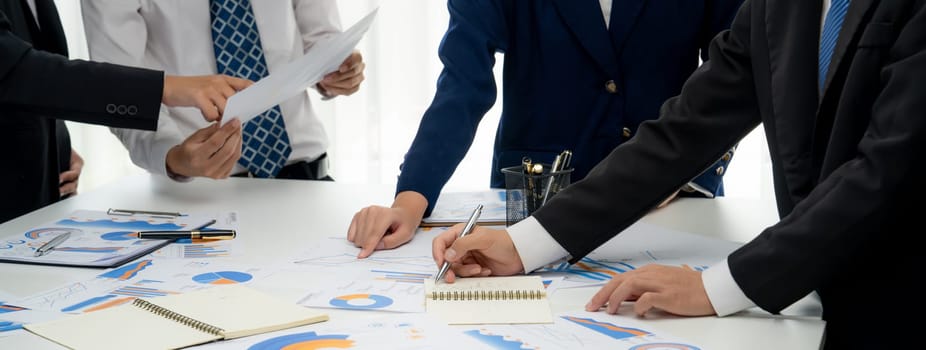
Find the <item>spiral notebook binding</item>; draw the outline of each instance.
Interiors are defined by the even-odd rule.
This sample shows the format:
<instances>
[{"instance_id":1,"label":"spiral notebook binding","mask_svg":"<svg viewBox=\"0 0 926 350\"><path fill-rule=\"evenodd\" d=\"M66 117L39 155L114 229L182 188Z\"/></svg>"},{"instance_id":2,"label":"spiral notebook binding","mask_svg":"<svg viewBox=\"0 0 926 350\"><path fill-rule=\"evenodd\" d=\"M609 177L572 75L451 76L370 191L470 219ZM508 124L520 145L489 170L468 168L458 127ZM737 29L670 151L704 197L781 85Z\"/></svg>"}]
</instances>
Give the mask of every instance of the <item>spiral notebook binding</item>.
<instances>
[{"instance_id":1,"label":"spiral notebook binding","mask_svg":"<svg viewBox=\"0 0 926 350\"><path fill-rule=\"evenodd\" d=\"M142 309L148 311L157 315L177 322L200 331L217 336L223 336L224 330L206 323L202 322L167 309L154 304L142 299L134 299L133 305Z\"/></svg>"},{"instance_id":2,"label":"spiral notebook binding","mask_svg":"<svg viewBox=\"0 0 926 350\"><path fill-rule=\"evenodd\" d=\"M502 290L486 291L437 291L429 293L432 300L451 301L482 300L538 300L546 297L545 292L536 290Z\"/></svg>"}]
</instances>

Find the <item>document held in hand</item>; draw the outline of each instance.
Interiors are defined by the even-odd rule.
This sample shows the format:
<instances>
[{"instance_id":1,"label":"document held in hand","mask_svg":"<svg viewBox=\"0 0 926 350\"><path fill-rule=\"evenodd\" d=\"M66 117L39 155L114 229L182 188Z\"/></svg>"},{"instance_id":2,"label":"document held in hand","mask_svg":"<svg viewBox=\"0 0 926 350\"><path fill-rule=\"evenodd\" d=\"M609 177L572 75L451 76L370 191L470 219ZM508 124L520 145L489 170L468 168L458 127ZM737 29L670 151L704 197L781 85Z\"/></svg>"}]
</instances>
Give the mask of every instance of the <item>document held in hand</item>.
<instances>
[{"instance_id":1,"label":"document held in hand","mask_svg":"<svg viewBox=\"0 0 926 350\"><path fill-rule=\"evenodd\" d=\"M271 71L269 75L229 98L222 119L223 124L233 118L238 118L241 122L245 122L274 106L298 94L303 92L323 79L325 75L337 71L339 67L350 55L356 46L370 27L379 9L375 9L354 25L343 32L334 34L315 43L304 56Z\"/></svg>"},{"instance_id":2,"label":"document held in hand","mask_svg":"<svg viewBox=\"0 0 926 350\"><path fill-rule=\"evenodd\" d=\"M284 302L265 294L241 285L221 285L189 293L146 299L137 299L132 303L43 323L31 324L24 326L28 331L73 349L175 349L225 339L230 339L279 330L328 320L328 315L297 305Z\"/></svg>"}]
</instances>

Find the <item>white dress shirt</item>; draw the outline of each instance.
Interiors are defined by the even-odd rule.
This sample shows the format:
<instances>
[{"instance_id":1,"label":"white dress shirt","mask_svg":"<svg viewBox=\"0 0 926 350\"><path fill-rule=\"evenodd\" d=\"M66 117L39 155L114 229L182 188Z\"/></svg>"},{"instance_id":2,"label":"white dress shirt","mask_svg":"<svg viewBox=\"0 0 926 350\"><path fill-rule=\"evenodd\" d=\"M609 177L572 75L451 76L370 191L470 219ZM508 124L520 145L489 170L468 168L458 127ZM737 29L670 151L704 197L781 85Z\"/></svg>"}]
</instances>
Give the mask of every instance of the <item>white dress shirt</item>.
<instances>
[{"instance_id":1,"label":"white dress shirt","mask_svg":"<svg viewBox=\"0 0 926 350\"><path fill-rule=\"evenodd\" d=\"M82 0L82 9L91 60L157 69L173 75L208 75L217 73L212 37L209 0ZM265 58L271 75L277 67L300 57L316 40L341 30L336 0L251 0ZM157 132L111 128L127 148L134 163L154 173L166 175L166 155L168 150L208 124L196 108L178 108L162 106ZM280 104L292 148L287 164L314 160L324 153L328 146L328 139L322 124L314 113L307 91ZM237 163L231 173L240 173L246 170Z\"/></svg>"},{"instance_id":2,"label":"white dress shirt","mask_svg":"<svg viewBox=\"0 0 926 350\"><path fill-rule=\"evenodd\" d=\"M612 0L599 0L600 5L604 16L604 20L606 25L606 28L609 28L609 24L612 4Z\"/></svg>"},{"instance_id":3,"label":"white dress shirt","mask_svg":"<svg viewBox=\"0 0 926 350\"><path fill-rule=\"evenodd\" d=\"M36 19L36 24L40 29L40 25L38 22L37 18L38 18L36 10L36 7L35 0L27 0L27 4L30 9L34 19L35 17Z\"/></svg>"},{"instance_id":4,"label":"white dress shirt","mask_svg":"<svg viewBox=\"0 0 926 350\"><path fill-rule=\"evenodd\" d=\"M521 258L526 273L530 272L555 261L569 258L568 253L533 216L531 216L507 228L509 234ZM709 299L718 316L726 316L757 305L749 299L735 281L730 271L727 258L702 271L702 281ZM831 4L831 0L823 0L823 14L821 18L821 33L827 11ZM602 0L602 8L604 12L604 0Z\"/></svg>"}]
</instances>

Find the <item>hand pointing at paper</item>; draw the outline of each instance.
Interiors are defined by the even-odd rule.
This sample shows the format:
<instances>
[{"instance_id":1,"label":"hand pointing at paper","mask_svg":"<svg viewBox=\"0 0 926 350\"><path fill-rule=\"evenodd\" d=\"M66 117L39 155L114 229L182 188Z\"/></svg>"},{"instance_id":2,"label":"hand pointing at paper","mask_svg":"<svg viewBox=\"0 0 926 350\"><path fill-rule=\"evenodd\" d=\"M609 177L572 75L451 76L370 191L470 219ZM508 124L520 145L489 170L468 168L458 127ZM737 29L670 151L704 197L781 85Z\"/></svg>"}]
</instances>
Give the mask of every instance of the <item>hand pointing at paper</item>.
<instances>
[{"instance_id":1,"label":"hand pointing at paper","mask_svg":"<svg viewBox=\"0 0 926 350\"><path fill-rule=\"evenodd\" d=\"M364 74L365 64L361 55L358 51L354 51L339 67L337 71L331 73L325 76L323 80L317 84L319 91L324 95L328 97L333 97L341 95L347 96L352 94L359 90L360 85L365 79Z\"/></svg>"}]
</instances>

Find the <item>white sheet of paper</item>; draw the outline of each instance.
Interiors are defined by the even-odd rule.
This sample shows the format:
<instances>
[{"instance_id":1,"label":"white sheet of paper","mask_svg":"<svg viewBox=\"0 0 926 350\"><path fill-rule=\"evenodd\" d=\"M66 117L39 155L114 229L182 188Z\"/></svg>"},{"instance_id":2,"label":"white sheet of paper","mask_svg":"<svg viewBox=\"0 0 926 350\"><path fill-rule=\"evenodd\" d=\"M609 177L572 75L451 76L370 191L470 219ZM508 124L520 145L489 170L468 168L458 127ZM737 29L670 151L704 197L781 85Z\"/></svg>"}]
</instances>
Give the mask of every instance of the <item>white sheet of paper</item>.
<instances>
[{"instance_id":1,"label":"white sheet of paper","mask_svg":"<svg viewBox=\"0 0 926 350\"><path fill-rule=\"evenodd\" d=\"M362 259L357 259L360 249L350 242L341 234L321 240L316 244L309 247L302 253L289 259L292 263L286 268L302 271L313 271L318 273L335 275L347 279L370 279L391 280L412 283L422 283L427 279L432 279L437 272L437 265L434 261L431 251L433 238L449 228L443 227L419 228L411 241L395 249L377 251L369 257Z\"/></svg>"},{"instance_id":2,"label":"white sheet of paper","mask_svg":"<svg viewBox=\"0 0 926 350\"><path fill-rule=\"evenodd\" d=\"M575 264L557 263L549 265L534 272L546 278L557 276L566 277L560 288L565 288L600 284L609 280L615 275L651 264L658 264L687 267L696 270L703 270L726 257L743 244L665 228L638 221Z\"/></svg>"},{"instance_id":3,"label":"white sheet of paper","mask_svg":"<svg viewBox=\"0 0 926 350\"><path fill-rule=\"evenodd\" d=\"M294 96L317 83L326 75L337 70L343 61L348 57L370 27L379 8L376 8L353 26L343 32L332 35L315 43L304 56L278 68L269 75L247 88L237 93L228 99L222 120L223 124L234 118L238 118L242 123L251 119L270 108Z\"/></svg>"},{"instance_id":4,"label":"white sheet of paper","mask_svg":"<svg viewBox=\"0 0 926 350\"><path fill-rule=\"evenodd\" d=\"M385 348L399 350L448 349L479 349L481 344L472 338L464 335L429 315L403 313L372 317L344 318L286 330L201 345L195 348L212 350L227 349L246 349L297 348L352 349L356 350Z\"/></svg>"},{"instance_id":5,"label":"white sheet of paper","mask_svg":"<svg viewBox=\"0 0 926 350\"><path fill-rule=\"evenodd\" d=\"M652 324L639 322L631 316L611 315L601 312L572 311L556 315L553 324L507 325L488 325L470 326L463 328L463 333L479 341L488 349L609 349L622 350L645 349L686 349L690 350L701 349L699 345L693 345L688 341L658 330L652 329Z\"/></svg>"},{"instance_id":6,"label":"white sheet of paper","mask_svg":"<svg viewBox=\"0 0 926 350\"><path fill-rule=\"evenodd\" d=\"M484 208L478 220L481 223L490 222L501 223L505 223L507 214L506 199L506 191L503 189L492 189L485 191L461 192L452 192L442 193L436 203L430 216L423 219L424 223L436 224L441 223L458 223L467 221L474 209L479 204L483 204Z\"/></svg>"},{"instance_id":7,"label":"white sheet of paper","mask_svg":"<svg viewBox=\"0 0 926 350\"><path fill-rule=\"evenodd\" d=\"M310 307L358 310L421 313L425 312L425 302L424 285L420 283L373 279L329 280L316 278L311 280L303 280L309 285L303 298L299 300L299 304Z\"/></svg>"},{"instance_id":8,"label":"white sheet of paper","mask_svg":"<svg viewBox=\"0 0 926 350\"><path fill-rule=\"evenodd\" d=\"M103 271L95 278L83 281L74 282L18 300L13 300L11 304L38 310L46 310L77 314L105 309L133 301L136 298L151 298L184 293L198 290L221 284L248 284L272 274L272 270L258 266L228 263L217 259L159 259L143 258L116 268Z\"/></svg>"}]
</instances>

